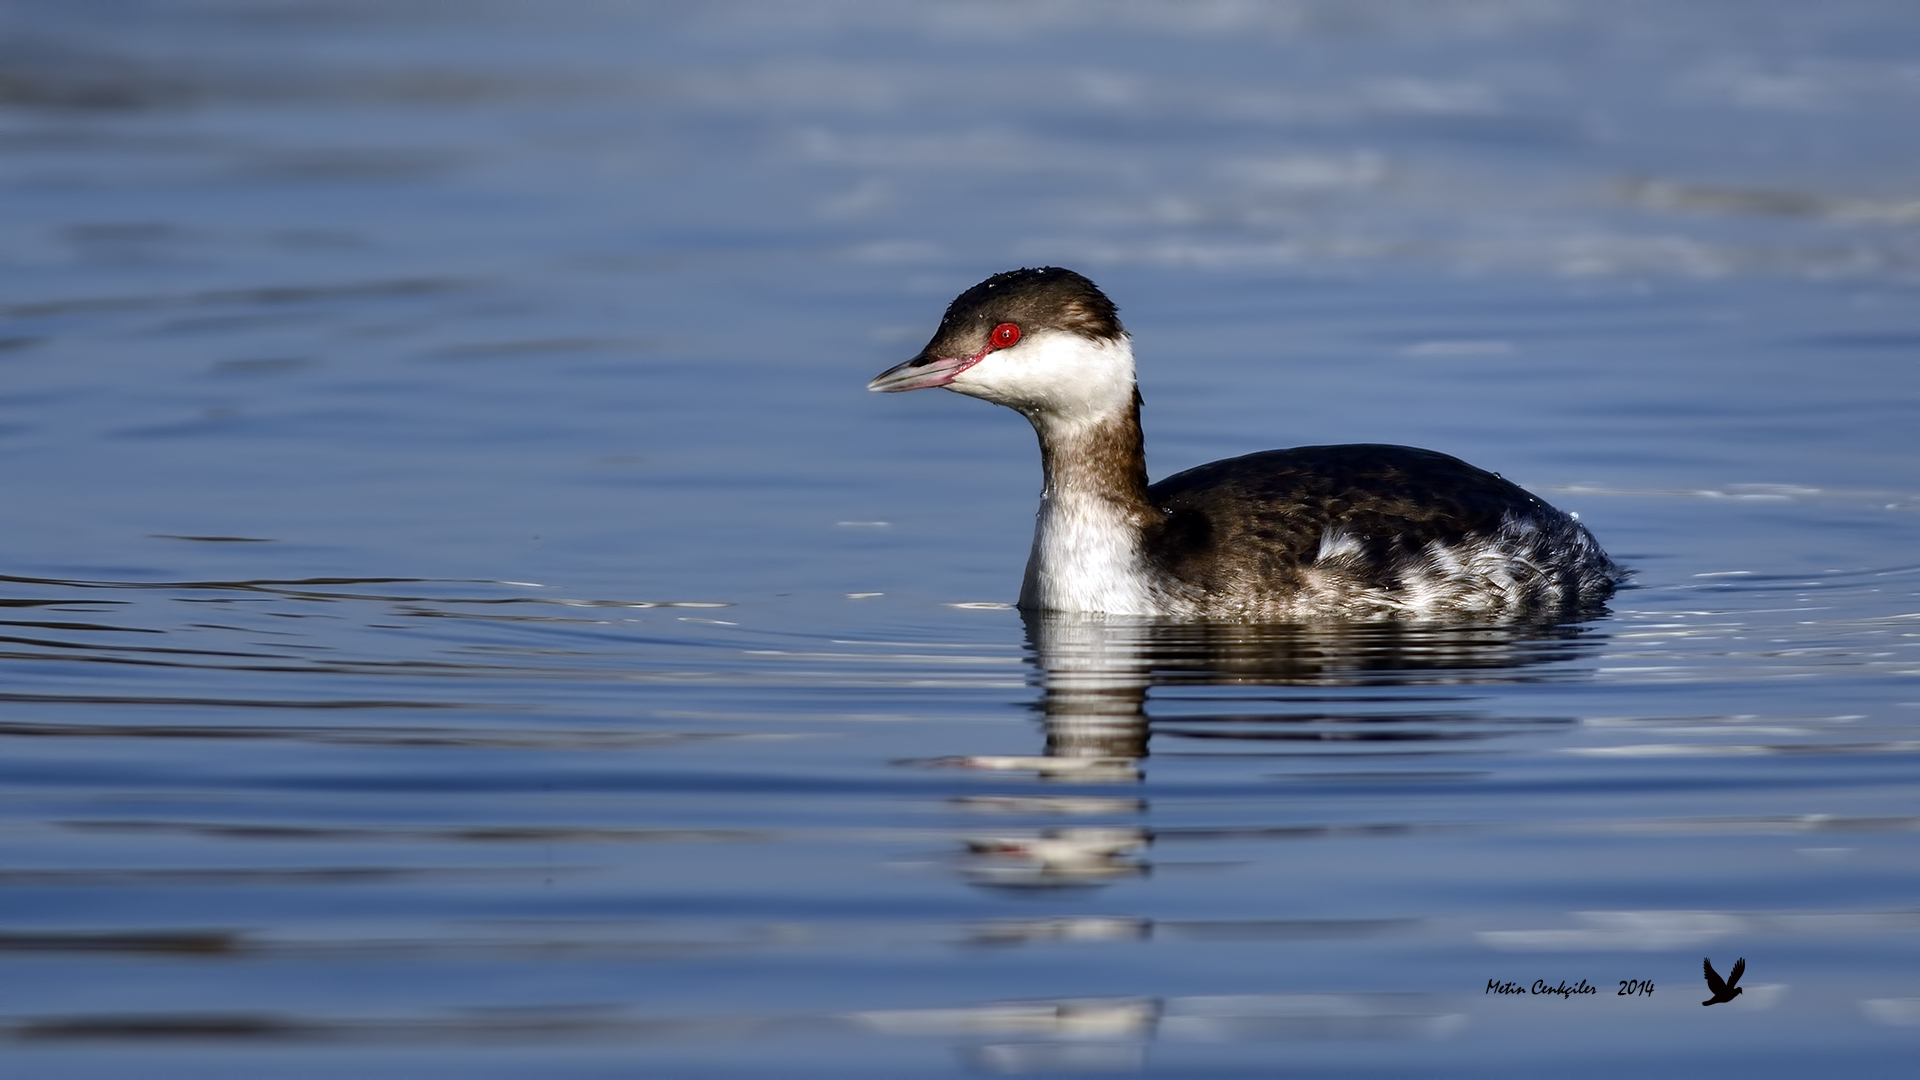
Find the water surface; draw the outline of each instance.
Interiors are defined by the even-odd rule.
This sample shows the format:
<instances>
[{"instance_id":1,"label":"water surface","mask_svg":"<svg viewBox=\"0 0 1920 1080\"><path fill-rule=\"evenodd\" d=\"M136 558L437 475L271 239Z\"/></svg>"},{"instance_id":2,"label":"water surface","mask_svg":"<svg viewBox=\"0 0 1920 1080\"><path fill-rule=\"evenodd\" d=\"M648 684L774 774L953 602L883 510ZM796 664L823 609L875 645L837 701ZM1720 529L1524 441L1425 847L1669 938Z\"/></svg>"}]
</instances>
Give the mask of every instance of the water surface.
<instances>
[{"instance_id":1,"label":"water surface","mask_svg":"<svg viewBox=\"0 0 1920 1080\"><path fill-rule=\"evenodd\" d=\"M1920 742L1919 147L1920 23L1902 4L814 4L67 2L10 5L0 37L0 1055L25 1076L770 1076L1448 1074L1904 1073L1920 1029L1915 784ZM946 394L865 395L864 380L919 348L951 296L994 270L1047 262L1083 269L1118 299L1140 355L1152 475L1270 446L1385 440L1454 452L1578 512L1635 578L1604 617L1574 626L1179 627L1132 620L1026 619L1013 610L1038 479L1031 433L1016 415ZM1748 961L1740 1000L1704 1011L1700 957Z\"/></svg>"}]
</instances>

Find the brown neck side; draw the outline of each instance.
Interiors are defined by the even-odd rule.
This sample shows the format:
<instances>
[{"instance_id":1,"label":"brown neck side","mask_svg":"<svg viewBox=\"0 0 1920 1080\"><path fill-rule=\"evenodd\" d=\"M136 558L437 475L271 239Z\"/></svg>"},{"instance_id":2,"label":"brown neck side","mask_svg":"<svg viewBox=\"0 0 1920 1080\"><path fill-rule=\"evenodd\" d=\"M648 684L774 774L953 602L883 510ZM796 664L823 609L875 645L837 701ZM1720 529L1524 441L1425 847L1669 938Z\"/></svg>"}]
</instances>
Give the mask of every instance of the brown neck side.
<instances>
[{"instance_id":1,"label":"brown neck side","mask_svg":"<svg viewBox=\"0 0 1920 1080\"><path fill-rule=\"evenodd\" d=\"M1124 510L1137 524L1144 524L1159 515L1148 499L1144 443L1139 416L1138 392L1123 412L1093 424L1070 424L1033 419L1039 438L1044 482L1043 499L1054 500L1097 498Z\"/></svg>"}]
</instances>

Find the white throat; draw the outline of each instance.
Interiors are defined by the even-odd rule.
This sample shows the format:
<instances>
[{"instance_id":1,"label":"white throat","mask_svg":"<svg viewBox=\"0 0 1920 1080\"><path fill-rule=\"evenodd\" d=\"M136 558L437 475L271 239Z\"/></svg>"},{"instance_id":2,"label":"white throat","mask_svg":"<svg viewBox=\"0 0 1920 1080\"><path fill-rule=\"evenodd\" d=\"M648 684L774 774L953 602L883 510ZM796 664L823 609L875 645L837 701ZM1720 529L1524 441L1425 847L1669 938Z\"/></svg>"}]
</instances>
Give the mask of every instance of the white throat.
<instances>
[{"instance_id":1,"label":"white throat","mask_svg":"<svg viewBox=\"0 0 1920 1080\"><path fill-rule=\"evenodd\" d=\"M1020 597L1020 607L1028 609L1139 615L1158 614L1141 549L1140 521L1130 508L1093 492L1051 485L1042 493L1033 543Z\"/></svg>"}]
</instances>

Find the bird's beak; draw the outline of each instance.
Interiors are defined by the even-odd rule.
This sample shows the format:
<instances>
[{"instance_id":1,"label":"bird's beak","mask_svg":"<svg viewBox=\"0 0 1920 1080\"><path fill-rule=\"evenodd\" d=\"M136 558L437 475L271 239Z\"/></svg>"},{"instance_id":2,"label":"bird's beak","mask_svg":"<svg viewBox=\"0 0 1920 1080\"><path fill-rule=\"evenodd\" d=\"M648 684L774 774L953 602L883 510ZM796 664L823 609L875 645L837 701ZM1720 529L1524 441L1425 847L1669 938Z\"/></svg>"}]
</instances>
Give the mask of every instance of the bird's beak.
<instances>
[{"instance_id":1,"label":"bird's beak","mask_svg":"<svg viewBox=\"0 0 1920 1080\"><path fill-rule=\"evenodd\" d=\"M923 354L887 370L872 380L868 386L870 392L898 392L949 385L961 372L977 363L981 357L933 357Z\"/></svg>"}]
</instances>

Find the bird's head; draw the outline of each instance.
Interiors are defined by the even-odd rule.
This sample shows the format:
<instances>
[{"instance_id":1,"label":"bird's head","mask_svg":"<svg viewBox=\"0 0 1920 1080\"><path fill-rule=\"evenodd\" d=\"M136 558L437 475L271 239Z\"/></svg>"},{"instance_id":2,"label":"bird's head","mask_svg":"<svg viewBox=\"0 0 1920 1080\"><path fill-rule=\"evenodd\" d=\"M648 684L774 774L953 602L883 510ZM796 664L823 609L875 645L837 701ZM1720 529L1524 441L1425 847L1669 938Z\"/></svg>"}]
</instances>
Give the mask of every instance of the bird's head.
<instances>
[{"instance_id":1,"label":"bird's head","mask_svg":"<svg viewBox=\"0 0 1920 1080\"><path fill-rule=\"evenodd\" d=\"M1048 267L1001 272L965 291L952 302L928 345L915 357L882 373L869 384L869 390L890 393L938 386L1016 409L1032 418L1097 419L1125 409L1134 401L1134 369L1130 342L1118 319L1116 306L1087 278L1070 270Z\"/></svg>"}]
</instances>

